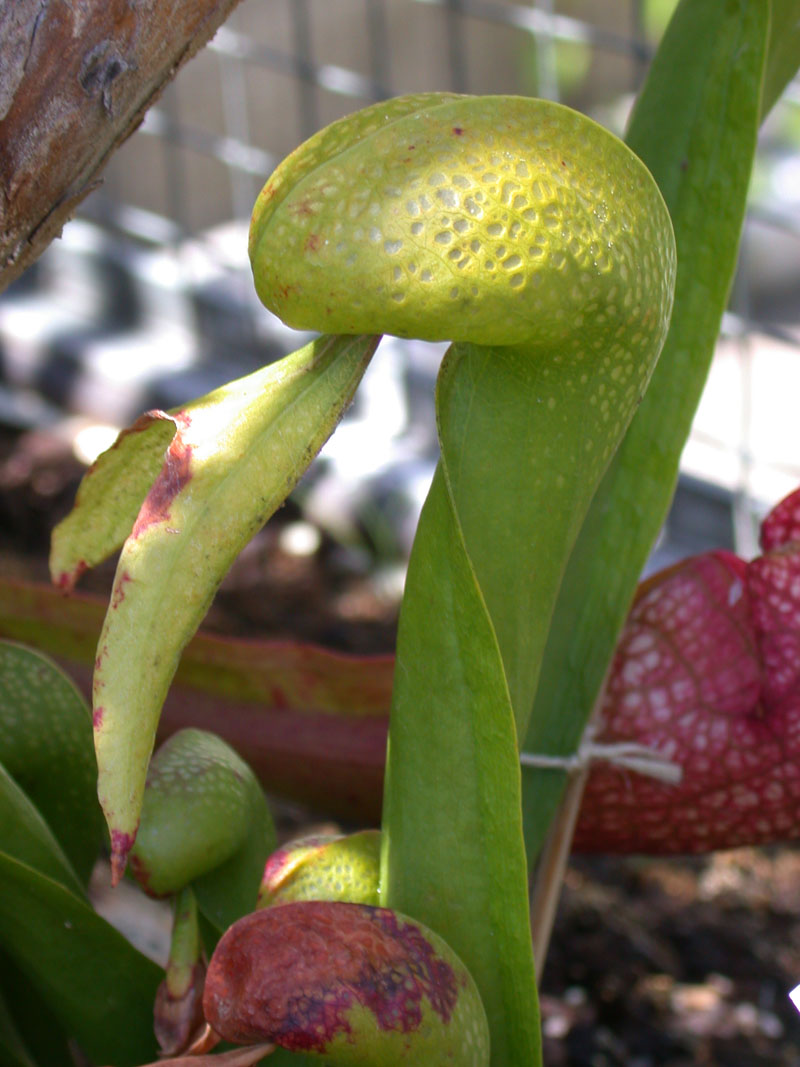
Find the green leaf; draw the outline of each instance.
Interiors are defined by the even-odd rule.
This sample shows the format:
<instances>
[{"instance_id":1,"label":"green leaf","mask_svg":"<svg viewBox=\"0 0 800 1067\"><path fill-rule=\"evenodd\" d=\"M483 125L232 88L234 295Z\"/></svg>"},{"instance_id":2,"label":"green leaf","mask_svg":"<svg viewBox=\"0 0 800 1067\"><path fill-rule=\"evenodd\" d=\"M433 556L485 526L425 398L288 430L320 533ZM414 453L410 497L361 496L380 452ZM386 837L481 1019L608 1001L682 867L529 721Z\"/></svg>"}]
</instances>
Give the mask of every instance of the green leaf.
<instances>
[{"instance_id":1,"label":"green leaf","mask_svg":"<svg viewBox=\"0 0 800 1067\"><path fill-rule=\"evenodd\" d=\"M385 852L381 888L382 901L429 924L461 955L477 981L490 1020L494 1063L531 1065L541 1056L528 916L526 862L521 833L517 729L524 731L551 612L570 547L625 420L607 425L601 407L589 403L608 374L608 362L581 360L578 375L565 354L529 347L488 348L461 344L450 349L440 372L436 398L443 458L415 538L400 623L384 805Z\"/></svg>"},{"instance_id":2,"label":"green leaf","mask_svg":"<svg viewBox=\"0 0 800 1067\"><path fill-rule=\"evenodd\" d=\"M83 478L72 510L53 531L51 541L50 568L53 581L63 590L70 590L84 571L97 565L121 547L130 532L142 503L163 463L165 452L175 434L179 412L154 411L144 414L130 427L122 431L113 446L99 456ZM187 406L186 411L191 412L200 401Z\"/></svg>"},{"instance_id":3,"label":"green leaf","mask_svg":"<svg viewBox=\"0 0 800 1067\"><path fill-rule=\"evenodd\" d=\"M150 763L138 836L130 857L134 875L147 892L161 896L177 893L191 885L201 911L220 934L237 919L255 909L266 860L277 844L274 826L264 793L252 769L216 733L190 728L178 732L159 748Z\"/></svg>"},{"instance_id":4,"label":"green leaf","mask_svg":"<svg viewBox=\"0 0 800 1067\"><path fill-rule=\"evenodd\" d=\"M4 998L7 1010L15 1028L34 1062L42 1067L75 1067L75 1060L70 1049L70 1039L36 989L10 958L0 950L0 994Z\"/></svg>"},{"instance_id":5,"label":"green leaf","mask_svg":"<svg viewBox=\"0 0 800 1067\"><path fill-rule=\"evenodd\" d=\"M98 854L102 836L102 823L96 796L96 768L89 711L83 698L69 678L50 660L37 651L9 642L0 642L0 762L32 801L52 831L81 881L86 884Z\"/></svg>"},{"instance_id":6,"label":"green leaf","mask_svg":"<svg viewBox=\"0 0 800 1067\"><path fill-rule=\"evenodd\" d=\"M223 387L175 418L179 428L120 556L111 603L99 644L94 687L95 740L98 759L98 793L110 827L115 877L119 877L136 832L144 783L161 706L183 649L204 615L221 580L235 557L285 498L339 421L378 343L375 337L322 338L258 373Z\"/></svg>"},{"instance_id":7,"label":"green leaf","mask_svg":"<svg viewBox=\"0 0 800 1067\"><path fill-rule=\"evenodd\" d=\"M718 0L682 0L668 29L633 114L627 140L648 166L661 187L672 216L678 251L676 296L669 334L648 391L595 497L570 560L555 611L525 749L530 752L558 755L574 753L596 698L644 563L668 510L677 476L679 459L704 384L733 275L756 141L769 10L762 1L719 4ZM525 770L523 782L526 836L531 863L536 858L565 782L564 772Z\"/></svg>"},{"instance_id":8,"label":"green leaf","mask_svg":"<svg viewBox=\"0 0 800 1067\"><path fill-rule=\"evenodd\" d=\"M84 889L50 829L33 803L0 763L0 850L28 865L45 875L59 882L78 896L83 896Z\"/></svg>"},{"instance_id":9,"label":"green leaf","mask_svg":"<svg viewBox=\"0 0 800 1067\"><path fill-rule=\"evenodd\" d=\"M163 972L138 952L84 901L62 886L5 853L0 853L0 944L37 989L68 1033L72 1034L93 1061L123 1067L153 1060L155 1052L152 1022L153 997Z\"/></svg>"},{"instance_id":10,"label":"green leaf","mask_svg":"<svg viewBox=\"0 0 800 1067\"><path fill-rule=\"evenodd\" d=\"M37 1066L16 1026L4 997L0 993L0 1067L37 1067Z\"/></svg>"},{"instance_id":11,"label":"green leaf","mask_svg":"<svg viewBox=\"0 0 800 1067\"><path fill-rule=\"evenodd\" d=\"M572 112L559 110L548 127L547 149L558 143L554 166L533 189L560 188L553 244L545 236L552 269L541 282L547 300L522 304L532 330L524 341L495 347L460 343L450 348L440 371L436 397L442 460L417 533L401 612L384 804L381 900L437 930L468 965L484 999L492 1033L492 1064L532 1067L541 1057L527 899L526 860L520 828L520 775L517 736L525 735L551 615L570 550L595 489L630 420L657 359L667 327L672 298L674 251L670 221L662 199L645 167L612 136ZM570 159L586 185L575 200L560 187ZM519 152L530 162L539 152L522 137ZM502 99L496 101L498 125L505 121ZM604 261L600 248L614 249L615 255ZM491 165L500 168L499 145ZM501 221L488 232L506 232ZM491 168L482 180L497 180Z\"/></svg>"},{"instance_id":12,"label":"green leaf","mask_svg":"<svg viewBox=\"0 0 800 1067\"><path fill-rule=\"evenodd\" d=\"M540 1062L538 1011L528 915L526 866L523 851L515 722L497 642L458 528L442 472L439 468L423 510L411 558L399 632L392 728L390 736L384 814L384 841L389 847L383 858L381 903L419 918L443 937L465 963L481 993L492 1033L492 1064L531 1067Z\"/></svg>"},{"instance_id":13,"label":"green leaf","mask_svg":"<svg viewBox=\"0 0 800 1067\"><path fill-rule=\"evenodd\" d=\"M274 826L266 801L262 795L251 811L247 836L237 851L224 863L214 870L196 880L193 885L199 909L221 934L236 920L254 910L266 860L277 845Z\"/></svg>"},{"instance_id":14,"label":"green leaf","mask_svg":"<svg viewBox=\"0 0 800 1067\"><path fill-rule=\"evenodd\" d=\"M772 0L769 45L762 92L761 109L762 120L769 113L790 80L794 77L800 65L800 0Z\"/></svg>"}]
</instances>

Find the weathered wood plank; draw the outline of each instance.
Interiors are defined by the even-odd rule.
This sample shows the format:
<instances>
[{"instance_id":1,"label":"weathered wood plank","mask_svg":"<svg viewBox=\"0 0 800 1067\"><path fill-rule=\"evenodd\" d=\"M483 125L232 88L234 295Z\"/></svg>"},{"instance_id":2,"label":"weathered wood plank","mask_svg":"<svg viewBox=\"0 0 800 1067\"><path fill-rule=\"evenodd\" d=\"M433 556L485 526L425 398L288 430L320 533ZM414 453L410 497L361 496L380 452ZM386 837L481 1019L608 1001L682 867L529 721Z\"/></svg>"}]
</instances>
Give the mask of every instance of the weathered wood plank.
<instances>
[{"instance_id":1,"label":"weathered wood plank","mask_svg":"<svg viewBox=\"0 0 800 1067\"><path fill-rule=\"evenodd\" d=\"M59 232L81 201L97 184L104 164L116 148L140 125L145 113L180 66L205 45L239 0L15 0L0 7L0 291L23 272Z\"/></svg>"}]
</instances>

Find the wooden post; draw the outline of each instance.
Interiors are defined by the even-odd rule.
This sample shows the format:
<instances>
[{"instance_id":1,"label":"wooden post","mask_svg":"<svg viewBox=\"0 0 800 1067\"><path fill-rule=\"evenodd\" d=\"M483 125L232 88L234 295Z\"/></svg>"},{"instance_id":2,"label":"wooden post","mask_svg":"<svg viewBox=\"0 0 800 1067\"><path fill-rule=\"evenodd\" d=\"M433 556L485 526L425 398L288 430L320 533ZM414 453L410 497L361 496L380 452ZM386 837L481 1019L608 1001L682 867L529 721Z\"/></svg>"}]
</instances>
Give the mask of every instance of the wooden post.
<instances>
[{"instance_id":1,"label":"wooden post","mask_svg":"<svg viewBox=\"0 0 800 1067\"><path fill-rule=\"evenodd\" d=\"M240 0L13 0L0 6L0 292L23 272L58 234L83 198L99 183L102 168L115 149L139 126L147 110L183 63L204 46Z\"/></svg>"}]
</instances>

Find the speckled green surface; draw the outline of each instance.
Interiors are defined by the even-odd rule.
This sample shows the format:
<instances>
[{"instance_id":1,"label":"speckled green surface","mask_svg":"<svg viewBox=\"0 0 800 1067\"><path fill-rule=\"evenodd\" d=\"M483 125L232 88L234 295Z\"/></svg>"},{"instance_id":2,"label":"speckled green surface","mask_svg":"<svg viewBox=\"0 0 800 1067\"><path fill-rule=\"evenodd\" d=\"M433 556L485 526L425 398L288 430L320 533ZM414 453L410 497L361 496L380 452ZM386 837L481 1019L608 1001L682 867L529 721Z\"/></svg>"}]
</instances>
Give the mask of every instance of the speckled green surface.
<instances>
[{"instance_id":1,"label":"speckled green surface","mask_svg":"<svg viewBox=\"0 0 800 1067\"><path fill-rule=\"evenodd\" d=\"M245 840L252 807L261 794L261 787L250 769L227 744L214 735L199 730L189 729L175 734L157 751L150 764L138 836L131 854L131 869L148 893L163 895L176 892L200 876L219 866L233 855Z\"/></svg>"},{"instance_id":2,"label":"speckled green surface","mask_svg":"<svg viewBox=\"0 0 800 1067\"><path fill-rule=\"evenodd\" d=\"M257 291L265 304L292 326L341 333L382 332L433 340L465 340L483 344L509 344L532 340L555 343L582 329L595 340L602 325L610 343L633 349L649 344L648 334L661 328L672 255L669 221L657 190L631 152L608 132L571 110L549 102L515 97L464 98L432 95L379 104L340 121L288 157L263 189L254 211L250 245Z\"/></svg>"},{"instance_id":3,"label":"speckled green surface","mask_svg":"<svg viewBox=\"0 0 800 1067\"><path fill-rule=\"evenodd\" d=\"M380 833L376 830L367 830L345 836L333 835L322 837L303 838L288 843L274 853L267 862L259 895L259 907L302 900L338 900L371 905L379 905L379 877Z\"/></svg>"},{"instance_id":4,"label":"speckled green surface","mask_svg":"<svg viewBox=\"0 0 800 1067\"><path fill-rule=\"evenodd\" d=\"M52 661L34 650L8 642L0 642L0 762L38 808L81 879L87 881L99 852L102 822L96 796L96 766L92 741L91 718L87 704L73 683Z\"/></svg>"}]
</instances>

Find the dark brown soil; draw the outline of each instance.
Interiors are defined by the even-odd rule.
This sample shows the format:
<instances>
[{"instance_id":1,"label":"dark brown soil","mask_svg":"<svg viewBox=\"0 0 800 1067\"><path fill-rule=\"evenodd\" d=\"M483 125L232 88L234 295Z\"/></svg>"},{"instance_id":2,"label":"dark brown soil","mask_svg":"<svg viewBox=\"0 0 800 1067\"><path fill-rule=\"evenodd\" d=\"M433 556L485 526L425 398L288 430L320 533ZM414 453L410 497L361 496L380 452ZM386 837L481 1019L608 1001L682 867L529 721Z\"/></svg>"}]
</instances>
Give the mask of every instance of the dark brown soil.
<instances>
[{"instance_id":1,"label":"dark brown soil","mask_svg":"<svg viewBox=\"0 0 800 1067\"><path fill-rule=\"evenodd\" d=\"M616 858L576 858L569 869L543 982L541 999L546 1067L784 1067L800 1065L800 1017L787 996L800 977L800 850L791 846L760 850L741 850L698 859ZM212 609L209 625L227 632L293 636L355 651L386 651L393 646L396 605L377 590L364 556L326 541L313 557L290 556L280 549L278 531L298 513L290 504L239 560ZM0 433L0 574L45 580L49 529L70 505L80 471L67 446L44 434L20 435ZM107 566L87 579L86 588L107 589L111 571ZM287 825L305 816L287 810Z\"/></svg>"},{"instance_id":2,"label":"dark brown soil","mask_svg":"<svg viewBox=\"0 0 800 1067\"><path fill-rule=\"evenodd\" d=\"M543 984L542 1007L547 1067L609 1067L616 1064L631 1067L707 1065L713 1067L758 1067L800 1064L800 1018L786 995L800 978L800 925L796 919L800 893L800 853L792 847L765 850L745 849L694 859L612 858L574 859L568 874Z\"/></svg>"}]
</instances>

